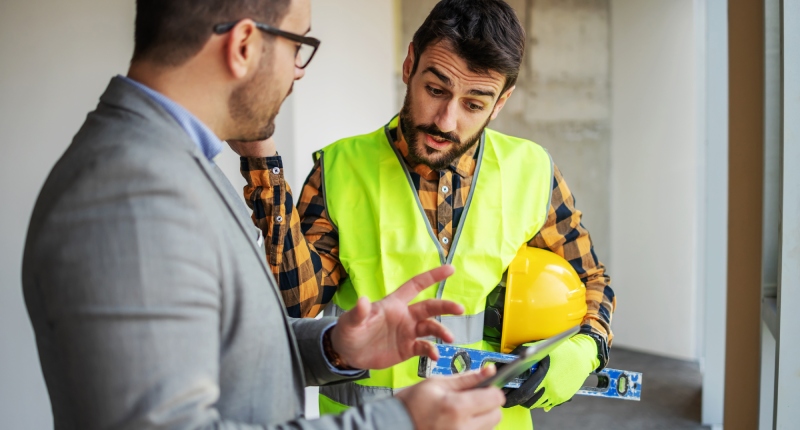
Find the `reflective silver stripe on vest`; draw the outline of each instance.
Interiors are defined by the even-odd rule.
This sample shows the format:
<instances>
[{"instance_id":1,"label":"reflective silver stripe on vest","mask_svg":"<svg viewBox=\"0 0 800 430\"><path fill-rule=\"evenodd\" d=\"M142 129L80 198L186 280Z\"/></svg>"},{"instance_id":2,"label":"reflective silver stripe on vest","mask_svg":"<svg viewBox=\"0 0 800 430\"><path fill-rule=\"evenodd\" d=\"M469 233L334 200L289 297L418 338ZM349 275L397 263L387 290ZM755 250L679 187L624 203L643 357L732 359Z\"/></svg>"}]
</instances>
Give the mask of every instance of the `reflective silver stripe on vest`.
<instances>
[{"instance_id":1,"label":"reflective silver stripe on vest","mask_svg":"<svg viewBox=\"0 0 800 430\"><path fill-rule=\"evenodd\" d=\"M353 407L358 406L364 403L393 396L401 389L393 389L386 387L373 387L360 385L353 382L320 387L320 394L346 406Z\"/></svg>"},{"instance_id":2,"label":"reflective silver stripe on vest","mask_svg":"<svg viewBox=\"0 0 800 430\"><path fill-rule=\"evenodd\" d=\"M455 339L452 343L456 345L465 345L478 342L483 339L484 319L484 311L474 315L458 316L440 316L441 323L453 333Z\"/></svg>"},{"instance_id":3,"label":"reflective silver stripe on vest","mask_svg":"<svg viewBox=\"0 0 800 430\"><path fill-rule=\"evenodd\" d=\"M333 302L329 302L328 305L323 308L323 317L337 317L343 314L345 311Z\"/></svg>"}]
</instances>

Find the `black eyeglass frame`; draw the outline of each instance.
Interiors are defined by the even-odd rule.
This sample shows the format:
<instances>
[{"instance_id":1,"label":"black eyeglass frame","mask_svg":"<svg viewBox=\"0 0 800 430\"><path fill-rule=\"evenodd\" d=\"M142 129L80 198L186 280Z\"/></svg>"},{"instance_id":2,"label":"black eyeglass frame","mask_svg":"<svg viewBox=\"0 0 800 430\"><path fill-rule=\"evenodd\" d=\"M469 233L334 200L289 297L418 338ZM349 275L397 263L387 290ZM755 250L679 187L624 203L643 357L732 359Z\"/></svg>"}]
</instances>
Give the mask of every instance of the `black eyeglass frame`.
<instances>
[{"instance_id":1,"label":"black eyeglass frame","mask_svg":"<svg viewBox=\"0 0 800 430\"><path fill-rule=\"evenodd\" d=\"M310 63L317 51L321 43L321 40L315 38L301 35L276 28L269 25L257 22L253 22L258 29L267 33L282 37L295 42L309 46L314 49L305 64L298 66L300 69L304 69ZM239 21L218 24L213 27L213 32L216 34L223 34L231 30ZM299 47L297 52L299 53Z\"/></svg>"}]
</instances>

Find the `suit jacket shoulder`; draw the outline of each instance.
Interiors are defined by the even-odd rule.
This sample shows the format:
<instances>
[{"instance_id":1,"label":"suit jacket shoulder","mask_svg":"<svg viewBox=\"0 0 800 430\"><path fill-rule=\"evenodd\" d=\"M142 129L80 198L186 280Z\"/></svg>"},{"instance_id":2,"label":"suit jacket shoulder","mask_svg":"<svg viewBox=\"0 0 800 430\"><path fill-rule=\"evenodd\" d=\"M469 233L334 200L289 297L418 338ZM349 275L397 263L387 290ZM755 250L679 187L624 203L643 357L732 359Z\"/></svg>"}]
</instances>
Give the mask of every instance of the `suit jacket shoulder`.
<instances>
[{"instance_id":1,"label":"suit jacket shoulder","mask_svg":"<svg viewBox=\"0 0 800 430\"><path fill-rule=\"evenodd\" d=\"M321 365L319 347L309 341L325 322L291 323L284 313L281 299L255 242L256 229L235 205L243 203L231 198L217 168L208 161L172 118L140 91L115 78L51 174L39 195L29 229L23 264L23 288L58 429L90 428L252 428L287 424L307 428L370 428L385 416L400 422L408 417L397 401L387 401L337 418L311 422L303 420L303 385L333 381L338 378Z\"/></svg>"}]
</instances>

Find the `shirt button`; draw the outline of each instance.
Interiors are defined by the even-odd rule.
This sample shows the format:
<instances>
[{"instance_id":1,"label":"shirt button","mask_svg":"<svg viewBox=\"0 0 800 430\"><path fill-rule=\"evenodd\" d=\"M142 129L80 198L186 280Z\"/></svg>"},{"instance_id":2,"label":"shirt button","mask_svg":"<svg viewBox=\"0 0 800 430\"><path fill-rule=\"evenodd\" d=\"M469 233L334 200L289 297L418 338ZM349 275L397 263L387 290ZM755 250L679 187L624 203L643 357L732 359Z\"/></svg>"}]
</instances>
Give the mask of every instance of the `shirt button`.
<instances>
[{"instance_id":1,"label":"shirt button","mask_svg":"<svg viewBox=\"0 0 800 430\"><path fill-rule=\"evenodd\" d=\"M280 168L276 167L275 166L272 170L272 173L278 175L276 174L280 174Z\"/></svg>"},{"instance_id":2,"label":"shirt button","mask_svg":"<svg viewBox=\"0 0 800 430\"><path fill-rule=\"evenodd\" d=\"M442 240L442 244L443 242L446 246L449 242L449 238L447 237L443 237Z\"/></svg>"},{"instance_id":3,"label":"shirt button","mask_svg":"<svg viewBox=\"0 0 800 430\"><path fill-rule=\"evenodd\" d=\"M276 222L281 223L283 221L283 217L282 216L278 216L275 218Z\"/></svg>"},{"instance_id":4,"label":"shirt button","mask_svg":"<svg viewBox=\"0 0 800 430\"><path fill-rule=\"evenodd\" d=\"M443 186L441 189L442 192L444 193L448 193L450 189L449 188L448 186Z\"/></svg>"}]
</instances>

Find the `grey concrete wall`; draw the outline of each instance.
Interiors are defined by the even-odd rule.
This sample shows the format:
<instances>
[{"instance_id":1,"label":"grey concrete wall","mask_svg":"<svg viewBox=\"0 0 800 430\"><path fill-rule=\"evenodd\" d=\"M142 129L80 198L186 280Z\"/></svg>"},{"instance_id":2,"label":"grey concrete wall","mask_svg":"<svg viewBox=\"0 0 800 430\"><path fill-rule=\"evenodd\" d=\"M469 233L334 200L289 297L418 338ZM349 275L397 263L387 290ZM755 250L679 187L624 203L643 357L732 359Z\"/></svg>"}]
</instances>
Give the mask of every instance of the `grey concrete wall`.
<instances>
[{"instance_id":1,"label":"grey concrete wall","mask_svg":"<svg viewBox=\"0 0 800 430\"><path fill-rule=\"evenodd\" d=\"M501 114L490 126L499 131L535 141L548 149L576 197L578 208L584 212L584 225L590 230L599 258L607 261L610 248L610 112L610 6L608 0L509 0L527 30L527 48L517 88ZM403 57L414 33L438 0L399 0L402 19L398 56ZM406 93L398 73L399 96Z\"/></svg>"}]
</instances>

